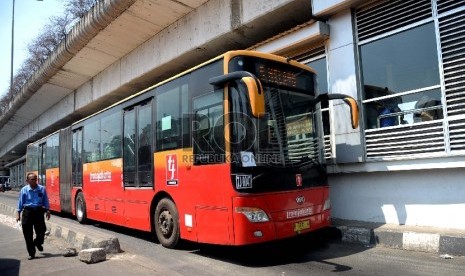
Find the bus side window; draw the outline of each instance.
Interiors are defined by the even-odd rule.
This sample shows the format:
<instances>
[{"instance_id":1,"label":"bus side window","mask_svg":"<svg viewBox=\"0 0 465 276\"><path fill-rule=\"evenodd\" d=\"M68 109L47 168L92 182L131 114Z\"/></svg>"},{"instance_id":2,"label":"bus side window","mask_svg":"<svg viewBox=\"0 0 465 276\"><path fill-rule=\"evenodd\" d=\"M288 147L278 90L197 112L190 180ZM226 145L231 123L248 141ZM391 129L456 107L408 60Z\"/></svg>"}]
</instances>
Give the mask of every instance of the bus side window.
<instances>
[{"instance_id":1,"label":"bus side window","mask_svg":"<svg viewBox=\"0 0 465 276\"><path fill-rule=\"evenodd\" d=\"M101 119L101 132L102 154L102 160L117 158L121 157L121 133L122 129L121 124L120 113L116 112L105 117Z\"/></svg>"},{"instance_id":2,"label":"bus side window","mask_svg":"<svg viewBox=\"0 0 465 276\"><path fill-rule=\"evenodd\" d=\"M223 94L217 91L217 92L198 97L193 100L193 108L194 116L192 125L194 158L194 165L204 164L220 163L224 162L224 139L223 106Z\"/></svg>"},{"instance_id":3,"label":"bus side window","mask_svg":"<svg viewBox=\"0 0 465 276\"><path fill-rule=\"evenodd\" d=\"M187 77L183 77L161 86L156 89L157 93L156 100L156 150L161 151L182 148L183 135L187 132L183 128L183 113L187 113L188 93Z\"/></svg>"},{"instance_id":4,"label":"bus side window","mask_svg":"<svg viewBox=\"0 0 465 276\"><path fill-rule=\"evenodd\" d=\"M84 126L84 135L83 140L84 138L83 150L85 154L85 158L84 162L86 163L95 162L100 160L100 120L96 120L89 123Z\"/></svg>"}]
</instances>

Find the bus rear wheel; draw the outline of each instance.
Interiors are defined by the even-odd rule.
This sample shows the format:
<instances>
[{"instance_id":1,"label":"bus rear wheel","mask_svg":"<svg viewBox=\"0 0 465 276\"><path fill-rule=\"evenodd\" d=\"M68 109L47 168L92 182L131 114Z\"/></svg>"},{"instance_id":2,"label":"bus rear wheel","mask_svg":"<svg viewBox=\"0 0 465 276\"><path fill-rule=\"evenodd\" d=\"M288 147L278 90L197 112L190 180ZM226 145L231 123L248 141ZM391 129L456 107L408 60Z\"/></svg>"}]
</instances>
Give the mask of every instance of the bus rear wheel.
<instances>
[{"instance_id":1,"label":"bus rear wheel","mask_svg":"<svg viewBox=\"0 0 465 276\"><path fill-rule=\"evenodd\" d=\"M87 219L86 207L86 203L84 197L82 193L79 193L76 198L75 206L76 210L76 217L79 223L84 223Z\"/></svg>"},{"instance_id":2,"label":"bus rear wheel","mask_svg":"<svg viewBox=\"0 0 465 276\"><path fill-rule=\"evenodd\" d=\"M179 217L177 209L174 203L169 199L165 198L160 200L155 210L154 218L155 230L157 237L159 241L164 247L169 248L175 248L179 240L180 235L179 226Z\"/></svg>"}]
</instances>

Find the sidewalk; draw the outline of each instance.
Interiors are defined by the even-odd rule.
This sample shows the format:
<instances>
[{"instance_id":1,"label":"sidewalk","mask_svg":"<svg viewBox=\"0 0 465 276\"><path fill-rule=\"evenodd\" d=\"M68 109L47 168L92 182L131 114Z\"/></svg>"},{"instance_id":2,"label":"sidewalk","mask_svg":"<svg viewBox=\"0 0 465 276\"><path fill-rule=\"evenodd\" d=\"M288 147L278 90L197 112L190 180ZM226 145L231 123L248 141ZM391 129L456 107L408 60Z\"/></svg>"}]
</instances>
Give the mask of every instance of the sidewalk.
<instances>
[{"instance_id":1,"label":"sidewalk","mask_svg":"<svg viewBox=\"0 0 465 276\"><path fill-rule=\"evenodd\" d=\"M71 246L75 248L79 251L83 249L94 248L104 248L107 253L119 253L121 250L119 242L117 238L99 231L93 231L83 225L66 223L62 220L56 221L57 219L52 215L50 220L46 221L47 229L49 236L61 239ZM0 213L14 218L16 213L16 207L10 206L4 203L0 203Z\"/></svg>"},{"instance_id":2,"label":"sidewalk","mask_svg":"<svg viewBox=\"0 0 465 276\"><path fill-rule=\"evenodd\" d=\"M342 241L344 242L361 244L367 246L381 246L398 249L445 254L460 256L465 256L465 231L450 229L445 229L430 227L425 227L372 223L356 221L341 220L335 219L332 224L340 231Z\"/></svg>"},{"instance_id":3,"label":"sidewalk","mask_svg":"<svg viewBox=\"0 0 465 276\"><path fill-rule=\"evenodd\" d=\"M0 213L0 234L0 272L1 276L38 275L65 275L69 276L92 275L110 275L114 276L141 275L168 275L161 270L159 271L137 263L133 257L124 253L107 255L106 261L101 262L90 265L80 261L77 257L65 257L61 254L65 251L64 244L61 240L54 237L47 237L44 244L44 252L36 252L36 258L32 260L27 259L28 255L24 239L20 230L16 227L14 218Z\"/></svg>"}]
</instances>

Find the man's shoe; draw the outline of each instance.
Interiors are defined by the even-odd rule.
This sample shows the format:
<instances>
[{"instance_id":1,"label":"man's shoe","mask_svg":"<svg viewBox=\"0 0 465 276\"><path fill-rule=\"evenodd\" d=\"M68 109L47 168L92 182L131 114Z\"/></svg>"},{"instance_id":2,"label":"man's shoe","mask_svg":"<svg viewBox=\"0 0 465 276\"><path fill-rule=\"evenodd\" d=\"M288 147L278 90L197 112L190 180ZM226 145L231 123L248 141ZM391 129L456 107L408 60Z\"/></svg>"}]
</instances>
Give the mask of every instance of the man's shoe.
<instances>
[{"instance_id":1,"label":"man's shoe","mask_svg":"<svg viewBox=\"0 0 465 276\"><path fill-rule=\"evenodd\" d=\"M32 260L36 257L34 256L30 256L29 255L28 260Z\"/></svg>"},{"instance_id":2,"label":"man's shoe","mask_svg":"<svg viewBox=\"0 0 465 276\"><path fill-rule=\"evenodd\" d=\"M41 252L43 251L43 246L38 244L36 244L37 249Z\"/></svg>"}]
</instances>

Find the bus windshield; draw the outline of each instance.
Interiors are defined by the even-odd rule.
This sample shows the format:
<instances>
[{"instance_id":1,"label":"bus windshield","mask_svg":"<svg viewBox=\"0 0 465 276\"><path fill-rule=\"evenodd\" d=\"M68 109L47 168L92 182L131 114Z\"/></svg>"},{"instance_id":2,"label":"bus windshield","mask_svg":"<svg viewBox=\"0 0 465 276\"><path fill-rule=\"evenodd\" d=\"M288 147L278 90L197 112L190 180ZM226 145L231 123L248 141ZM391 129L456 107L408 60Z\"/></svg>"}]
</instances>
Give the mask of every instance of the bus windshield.
<instances>
[{"instance_id":1,"label":"bus windshield","mask_svg":"<svg viewBox=\"0 0 465 276\"><path fill-rule=\"evenodd\" d=\"M264 118L256 119L255 130L257 134L256 145L257 152L255 154L256 161L258 165L266 166L283 167L301 164L309 159L318 160L317 141L316 133L313 129L314 114L312 106L311 97L302 93L275 87L269 87L264 85L265 97L265 109L266 113Z\"/></svg>"},{"instance_id":2,"label":"bus windshield","mask_svg":"<svg viewBox=\"0 0 465 276\"><path fill-rule=\"evenodd\" d=\"M229 69L248 71L258 78L263 88L265 101L265 114L259 118L252 116L245 87L236 83L230 86L231 108L231 144L233 173L251 172L254 176L266 174L275 175L276 169L281 169L293 177L297 174L312 174L312 185L324 185L326 173L319 162L319 143L319 139L315 108L315 76L313 72L286 64L273 61L249 57L236 57L231 60Z\"/></svg>"}]
</instances>

